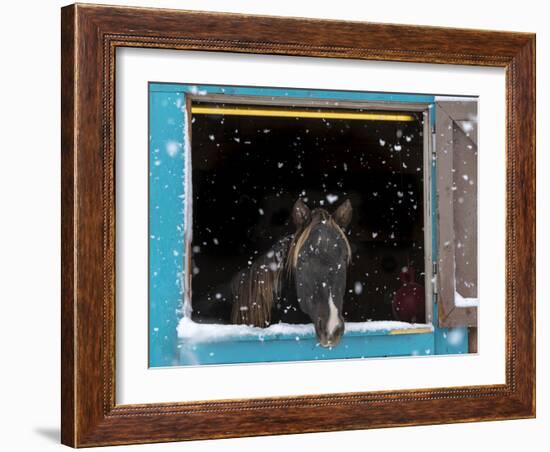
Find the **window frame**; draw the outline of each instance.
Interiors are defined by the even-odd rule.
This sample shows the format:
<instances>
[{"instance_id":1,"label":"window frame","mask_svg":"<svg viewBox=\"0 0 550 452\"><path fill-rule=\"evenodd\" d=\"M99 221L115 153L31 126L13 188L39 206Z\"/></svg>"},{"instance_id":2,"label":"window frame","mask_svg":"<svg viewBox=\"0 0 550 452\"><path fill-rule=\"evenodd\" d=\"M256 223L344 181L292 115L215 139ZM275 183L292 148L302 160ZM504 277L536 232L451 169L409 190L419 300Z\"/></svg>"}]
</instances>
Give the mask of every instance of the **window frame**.
<instances>
[{"instance_id":1,"label":"window frame","mask_svg":"<svg viewBox=\"0 0 550 452\"><path fill-rule=\"evenodd\" d=\"M367 351L358 357L366 357L468 353L468 329L462 329L463 337L459 344L451 347L445 340L449 330L438 325L436 288L434 274L437 251L436 235L437 231L435 179L434 143L433 136L435 121L434 106L435 96L400 94L272 88L205 86L178 84L149 83L149 92L179 93L183 100L185 136L183 140L183 149L190 166L191 126L191 108L193 101L236 104L303 107L368 109L386 111L404 110L422 112L423 116L424 208L424 241L426 313L425 328L390 328L364 334L345 334L358 346ZM247 342L235 337L221 341L217 340L198 344L176 340L180 355L187 352L194 357L180 365L193 365L196 355L200 355L200 364L223 364L223 350L230 350L232 358L226 363L303 360L320 358L306 353L294 358L292 352L296 347L296 337L277 337L277 342L259 336ZM191 244L192 222L188 220L185 224L185 268L186 282L184 290L184 313L190 314L191 286ZM345 358L337 346L320 359L332 359ZM191 171L186 171L185 200L187 205L192 192L190 185ZM235 359L235 347L243 348L243 343L247 345L241 358ZM267 347L277 343L277 355L266 353ZM262 347L260 357L254 355L254 348ZM158 366L150 356L150 367ZM315 93L324 97L311 97L311 93ZM292 92L292 96L284 96L284 92ZM306 338L311 342L315 345L314 338ZM212 88L217 88L218 92L212 93ZM284 348L290 344L293 349Z\"/></svg>"}]
</instances>

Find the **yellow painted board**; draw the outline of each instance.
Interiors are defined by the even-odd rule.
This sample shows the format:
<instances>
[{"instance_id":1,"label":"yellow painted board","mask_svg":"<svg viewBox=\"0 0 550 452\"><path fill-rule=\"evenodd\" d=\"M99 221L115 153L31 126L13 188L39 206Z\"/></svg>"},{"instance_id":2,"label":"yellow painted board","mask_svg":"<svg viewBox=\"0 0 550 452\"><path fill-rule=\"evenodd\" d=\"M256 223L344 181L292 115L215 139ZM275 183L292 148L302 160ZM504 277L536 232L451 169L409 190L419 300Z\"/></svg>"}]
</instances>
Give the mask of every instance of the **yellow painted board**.
<instances>
[{"instance_id":1,"label":"yellow painted board","mask_svg":"<svg viewBox=\"0 0 550 452\"><path fill-rule=\"evenodd\" d=\"M434 331L431 328L427 327L421 327L419 328L408 328L391 330L389 333L390 335L411 334L419 334L430 333Z\"/></svg>"},{"instance_id":2,"label":"yellow painted board","mask_svg":"<svg viewBox=\"0 0 550 452\"><path fill-rule=\"evenodd\" d=\"M240 108L223 108L213 107L193 106L191 110L193 114L229 115L240 116L279 117L302 118L342 119L359 120L398 121L411 121L416 120L414 116L409 114L399 113L358 112L342 111L324 111L281 109Z\"/></svg>"}]
</instances>

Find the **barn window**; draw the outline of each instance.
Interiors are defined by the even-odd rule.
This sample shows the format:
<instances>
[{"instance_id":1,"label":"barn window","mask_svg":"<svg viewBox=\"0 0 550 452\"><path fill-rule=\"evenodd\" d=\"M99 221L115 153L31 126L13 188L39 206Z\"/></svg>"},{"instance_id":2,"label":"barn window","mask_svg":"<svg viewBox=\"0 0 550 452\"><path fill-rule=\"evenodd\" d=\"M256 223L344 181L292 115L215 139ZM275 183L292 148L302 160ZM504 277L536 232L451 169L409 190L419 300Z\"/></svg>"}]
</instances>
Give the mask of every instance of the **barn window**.
<instances>
[{"instance_id":1,"label":"barn window","mask_svg":"<svg viewBox=\"0 0 550 452\"><path fill-rule=\"evenodd\" d=\"M150 190L154 197L162 178L178 177L181 183L172 196L182 200L183 208L175 212L150 199L150 210L161 210L162 226L150 218L150 245L153 249L150 270L150 295L151 365L301 360L468 352L469 327L475 327L477 269L469 263L475 261L476 233L475 200L476 196L475 155L474 102L439 102L435 97L374 93L150 84L151 117ZM347 234L352 253L344 300L345 333L342 345L329 350L315 347L315 335L299 321L268 332L242 325L226 325L231 307L231 278L272 246L277 239L293 232L290 210L298 197L312 208L323 208L330 212L348 198L354 211ZM166 266L165 251L155 257L159 241L154 229L166 228L167 216L172 218L179 236L169 262L177 262L177 288L162 287L152 274ZM176 336L160 327L159 305L165 316L172 308L180 318ZM157 155L163 142L182 155L173 168L166 168ZM179 120L167 128L153 114L156 109L169 108ZM175 343L178 351L176 358L164 356ZM457 165L462 161L462 173L457 174ZM163 307L159 297L169 299Z\"/></svg>"}]
</instances>

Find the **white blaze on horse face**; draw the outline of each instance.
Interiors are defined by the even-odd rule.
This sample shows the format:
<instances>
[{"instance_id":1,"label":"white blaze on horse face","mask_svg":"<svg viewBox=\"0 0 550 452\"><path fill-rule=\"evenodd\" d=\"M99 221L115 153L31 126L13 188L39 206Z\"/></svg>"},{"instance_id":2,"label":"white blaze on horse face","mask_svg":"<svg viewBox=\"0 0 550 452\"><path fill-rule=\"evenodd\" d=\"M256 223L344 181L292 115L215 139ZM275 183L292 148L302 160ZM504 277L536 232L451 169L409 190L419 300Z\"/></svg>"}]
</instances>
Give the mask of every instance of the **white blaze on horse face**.
<instances>
[{"instance_id":1,"label":"white blaze on horse face","mask_svg":"<svg viewBox=\"0 0 550 452\"><path fill-rule=\"evenodd\" d=\"M340 322L338 310L334 303L331 291L329 291L329 298L328 302L329 306L329 318L327 324L327 333L332 334L336 329L339 326Z\"/></svg>"}]
</instances>

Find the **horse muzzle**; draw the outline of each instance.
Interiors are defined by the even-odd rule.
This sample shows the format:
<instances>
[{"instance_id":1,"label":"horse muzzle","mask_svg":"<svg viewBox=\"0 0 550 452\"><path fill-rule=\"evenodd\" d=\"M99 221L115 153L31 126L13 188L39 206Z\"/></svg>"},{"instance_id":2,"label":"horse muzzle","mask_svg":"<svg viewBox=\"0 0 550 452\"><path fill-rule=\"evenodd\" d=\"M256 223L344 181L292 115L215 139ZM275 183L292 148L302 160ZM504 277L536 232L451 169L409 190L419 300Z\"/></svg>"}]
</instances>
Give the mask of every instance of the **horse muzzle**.
<instances>
[{"instance_id":1,"label":"horse muzzle","mask_svg":"<svg viewBox=\"0 0 550 452\"><path fill-rule=\"evenodd\" d=\"M342 338L344 331L345 325L342 320L333 331L329 332L322 328L322 322L318 322L316 325L316 334L318 339L321 346L327 348L331 348L337 346L340 342Z\"/></svg>"}]
</instances>

